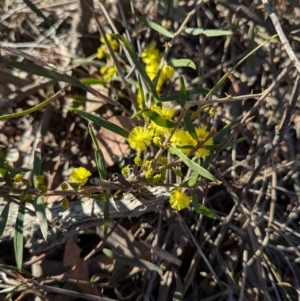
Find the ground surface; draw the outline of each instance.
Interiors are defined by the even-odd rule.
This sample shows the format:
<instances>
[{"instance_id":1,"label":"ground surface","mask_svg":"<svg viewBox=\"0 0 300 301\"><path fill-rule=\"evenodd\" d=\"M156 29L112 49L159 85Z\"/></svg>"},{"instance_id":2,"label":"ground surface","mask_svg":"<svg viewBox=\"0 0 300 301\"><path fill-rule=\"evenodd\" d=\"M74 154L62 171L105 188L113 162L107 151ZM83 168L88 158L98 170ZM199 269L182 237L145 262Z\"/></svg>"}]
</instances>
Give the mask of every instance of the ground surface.
<instances>
[{"instance_id":1,"label":"ground surface","mask_svg":"<svg viewBox=\"0 0 300 301\"><path fill-rule=\"evenodd\" d=\"M109 228L114 230L106 241L101 225L88 227L74 238L49 250L33 255L26 248L24 254L24 267L29 273L20 274L12 269L15 265L12 241L1 242L0 251L1 290L24 284L13 296L12 300L32 300L36 296L44 300L247 300L298 300L300 295L299 264L300 241L299 220L299 201L300 185L299 172L300 138L299 100L299 81L296 70L280 40L276 36L242 61L250 52L277 32L260 1L208 1L196 7L194 1L107 1L100 6L100 2L70 0L64 1L35 1L37 12L23 1L2 0L1 5L0 26L1 65L0 70L0 116L31 108L42 102L64 87L66 83L13 68L6 62L17 61L33 64L81 79L86 78L99 80L91 86L103 95L96 96L72 85L66 92L43 109L19 118L0 121L0 146L11 166L16 169L33 164L33 151L42 139L42 172L46 176L48 189L54 190L67 180L74 167L84 166L97 176L94 152L87 123L84 119L66 109L76 101L86 110L130 130L136 120L129 118L135 111L136 84L130 82L129 90L117 79L103 84L103 75L99 70L106 62L97 58L97 50L100 45L99 23L105 32L126 34L138 56L152 40L162 52L169 39L156 32L133 16L133 12L167 27L172 32L176 32L188 16L187 27L230 30L233 34L222 36L190 35L183 30L172 45L167 59L189 58L196 64L196 68L177 68L174 77L164 84L162 95L170 95L179 90L180 75L184 77L187 89L214 87L226 72L237 66L217 89L213 99L226 98L212 104L216 114L212 117L204 109L194 121L218 132L227 124L237 122L224 139L224 143L245 137L241 143L215 152L208 169L223 184L199 186L195 191L198 200L215 214L214 220L197 213L192 207L179 212L172 210L167 202L154 211L136 217L111 220ZM127 163L131 163L134 155L125 141L102 128L97 128L97 137L105 158L109 177ZM295 54L299 56L300 6L297 1L278 1L271 3ZM120 60L126 76L136 79L133 71L124 54ZM189 100L203 101L205 94L192 95ZM49 203L60 201L60 197L49 197ZM161 268L158 273L149 261ZM190 111L195 112L198 107L194 105ZM190 176L190 171L183 167L185 173ZM7 295L3 290L0 299ZM231 97L242 96L240 100Z\"/></svg>"}]
</instances>

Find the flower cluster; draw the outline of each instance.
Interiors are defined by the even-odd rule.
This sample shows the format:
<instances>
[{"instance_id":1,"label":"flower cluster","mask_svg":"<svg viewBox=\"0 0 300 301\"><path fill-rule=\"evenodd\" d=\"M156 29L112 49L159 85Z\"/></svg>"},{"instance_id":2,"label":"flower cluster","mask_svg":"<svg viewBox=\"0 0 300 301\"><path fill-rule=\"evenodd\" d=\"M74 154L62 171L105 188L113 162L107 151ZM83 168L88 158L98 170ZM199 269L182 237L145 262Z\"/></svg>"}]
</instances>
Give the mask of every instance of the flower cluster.
<instances>
[{"instance_id":1,"label":"flower cluster","mask_svg":"<svg viewBox=\"0 0 300 301\"><path fill-rule=\"evenodd\" d=\"M117 71L116 66L112 64L107 47L107 46L103 37L101 37L100 40L102 44L101 45L98 49L97 52L97 57L102 60L106 60L106 65L102 66L100 69L100 73L103 77L103 79L107 82L117 75ZM113 51L118 51L119 47L119 42L110 35L110 34L106 33L106 37Z\"/></svg>"},{"instance_id":2,"label":"flower cluster","mask_svg":"<svg viewBox=\"0 0 300 301\"><path fill-rule=\"evenodd\" d=\"M193 151L195 152L195 156L199 158L203 158L207 157L211 153L207 147L213 145L213 139L209 137L210 133L206 126L202 125L201 127L196 127L197 141L190 135L188 131L181 129L176 129L170 140L170 144L181 150L182 153L189 155ZM129 134L128 138L128 142L131 148L139 152L146 150L150 146L152 142L161 142L169 131L169 129L158 126L152 121L148 129L140 126L133 128ZM171 114L165 115L168 120L172 113L168 112ZM167 108L160 108L160 110L164 111Z\"/></svg>"},{"instance_id":3,"label":"flower cluster","mask_svg":"<svg viewBox=\"0 0 300 301\"><path fill-rule=\"evenodd\" d=\"M167 165L168 161L166 157L160 157L158 161L154 165L152 160L146 160L142 165L142 166L145 171L145 178L148 182L148 183L153 185L154 184L160 182L164 182L166 179L166 168L165 166Z\"/></svg>"},{"instance_id":4,"label":"flower cluster","mask_svg":"<svg viewBox=\"0 0 300 301\"><path fill-rule=\"evenodd\" d=\"M181 129L177 129L172 136L170 140L170 144L181 150L182 153L187 154L187 155L191 153L191 151L195 149L195 156L199 158L203 158L207 157L210 153L207 147L213 145L213 139L209 138L210 132L208 131L206 126L202 125L202 126L195 128L196 132L198 140L198 141L193 138L187 131Z\"/></svg>"},{"instance_id":5,"label":"flower cluster","mask_svg":"<svg viewBox=\"0 0 300 301\"><path fill-rule=\"evenodd\" d=\"M45 183L45 179L44 175L38 175L36 178L36 183L37 187L40 191L43 195L44 194L48 191L47 187Z\"/></svg>"},{"instance_id":6,"label":"flower cluster","mask_svg":"<svg viewBox=\"0 0 300 301\"><path fill-rule=\"evenodd\" d=\"M162 53L159 50L154 43L150 43L142 53L142 60L145 65L145 70L147 74L151 80L154 80L157 75L160 63L162 57ZM170 66L166 64L162 67L159 77L157 81L156 89L158 93L160 93L162 89L164 83L168 80L172 78L175 72L173 68L173 67ZM140 91L138 91L137 96L137 102L139 106L139 108L142 108Z\"/></svg>"},{"instance_id":7,"label":"flower cluster","mask_svg":"<svg viewBox=\"0 0 300 301\"><path fill-rule=\"evenodd\" d=\"M107 47L107 46L103 37L100 37L101 46L97 49L97 57L100 59L105 59L109 58L109 53ZM118 51L119 47L119 43L116 39L112 38L112 37L110 34L106 33L106 37L110 45L113 50L114 51Z\"/></svg>"}]
</instances>

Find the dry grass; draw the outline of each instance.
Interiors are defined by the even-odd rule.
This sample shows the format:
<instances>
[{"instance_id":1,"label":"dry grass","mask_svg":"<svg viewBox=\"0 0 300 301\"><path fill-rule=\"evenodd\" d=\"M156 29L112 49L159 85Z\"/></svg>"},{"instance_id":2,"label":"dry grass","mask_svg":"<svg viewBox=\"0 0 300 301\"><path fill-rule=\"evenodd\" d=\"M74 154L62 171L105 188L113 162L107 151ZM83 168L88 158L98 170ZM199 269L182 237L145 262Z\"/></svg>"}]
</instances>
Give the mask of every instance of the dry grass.
<instances>
[{"instance_id":1,"label":"dry grass","mask_svg":"<svg viewBox=\"0 0 300 301\"><path fill-rule=\"evenodd\" d=\"M278 39L274 38L239 65L216 91L221 97L246 95L241 101L215 103L216 115L211 117L203 111L195 121L218 131L232 121L239 120L226 139L246 138L243 142L216 153L208 170L223 183L218 186L203 186L196 190L199 201L215 213L214 220L198 214L191 208L178 213L171 210L168 204L160 210L134 218L111 222L113 233L106 242L100 239L104 234L93 227L80 234L76 242L71 241L37 258L27 253L25 266L36 278L25 275L23 279L7 267L0 266L0 270L12 281L23 282L25 289L15 295L13 300L31 300L33 294L45 300L124 300L183 300L298 300L300 295L299 278L300 233L299 228L299 204L300 182L299 174L300 132L299 102L295 102L299 96L299 80L286 52ZM79 65L77 59L95 55L99 43L99 31L90 11L78 1L37 1L36 5L53 25L55 30L21 1L1 1L2 6L0 38L4 60L9 56L20 60L25 55L15 51L24 51L37 59L34 63L47 64L59 71L78 77L100 77L98 67L90 65ZM164 96L178 90L179 75L185 76L187 88L212 88L222 76L268 37L276 33L270 20L265 18L265 11L260 1L230 1L214 0L205 4L189 19L188 26L233 30L233 35L221 37L192 36L182 33L176 40L170 51L170 58L191 58L196 64L197 70L185 68L177 70L176 77L164 90ZM86 123L71 113L66 113L66 108L73 98L86 97L82 90L73 87L65 97L38 113L0 123L0 145L15 168L32 163L32 148L40 137L43 141L43 170L48 178L49 187L53 189L63 182L74 166L85 165L96 172L92 148ZM194 1L179 1L177 8L172 6L172 1L121 1L107 1L102 8L99 1L95 3L94 10L103 28L123 33L127 31L137 52L153 39L162 47L168 39L151 30L131 15L131 4L136 12L160 24L165 18L171 21L171 30L175 32L195 6ZM45 99L62 87L60 83L3 66L0 71L1 115L30 107ZM300 6L291 1L274 1L273 7L295 52L299 58L299 22ZM122 88L118 82L101 89L106 96L122 103L126 109L131 110L130 101L118 93ZM10 243L1 243L0 253L1 264L14 265ZM106 118L122 115L112 104L97 107L97 113ZM132 258L150 261L162 269L162 275L141 266L141 261L131 263L123 258ZM109 248L124 259L115 260L105 255L102 247ZM120 164L111 163L108 173L118 172ZM1 290L12 284L2 278L0 284ZM93 275L99 277L93 286L87 282ZM193 96L192 100L201 101L204 95ZM132 153L127 153L126 161L132 159ZM7 51L8 46L16 52ZM284 113L288 106L291 110Z\"/></svg>"}]
</instances>

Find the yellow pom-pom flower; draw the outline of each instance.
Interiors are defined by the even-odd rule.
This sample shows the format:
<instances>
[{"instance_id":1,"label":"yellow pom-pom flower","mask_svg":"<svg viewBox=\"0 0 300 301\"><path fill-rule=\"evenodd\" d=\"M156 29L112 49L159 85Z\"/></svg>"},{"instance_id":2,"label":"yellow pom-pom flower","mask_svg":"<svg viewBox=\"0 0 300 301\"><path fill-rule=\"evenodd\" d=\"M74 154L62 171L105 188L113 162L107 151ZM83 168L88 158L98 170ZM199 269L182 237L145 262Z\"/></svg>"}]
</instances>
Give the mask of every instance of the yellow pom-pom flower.
<instances>
[{"instance_id":1,"label":"yellow pom-pom flower","mask_svg":"<svg viewBox=\"0 0 300 301\"><path fill-rule=\"evenodd\" d=\"M175 147L179 149L181 152L185 154L189 154L193 147L196 146L196 142L197 143L191 136L188 132L181 129L179 129L175 131L170 140L170 144Z\"/></svg>"},{"instance_id":2,"label":"yellow pom-pom flower","mask_svg":"<svg viewBox=\"0 0 300 301\"><path fill-rule=\"evenodd\" d=\"M165 64L162 68L160 76L161 76L164 81L172 78L175 72L174 68L170 66Z\"/></svg>"},{"instance_id":3,"label":"yellow pom-pom flower","mask_svg":"<svg viewBox=\"0 0 300 301\"><path fill-rule=\"evenodd\" d=\"M109 81L114 77L117 75L117 70L115 65L108 67L107 66L103 66L100 68L100 72L103 76L103 79L108 82Z\"/></svg>"},{"instance_id":4,"label":"yellow pom-pom flower","mask_svg":"<svg viewBox=\"0 0 300 301\"><path fill-rule=\"evenodd\" d=\"M169 203L170 201L171 208L179 211L188 207L189 207L190 201L190 197L184 193L183 193L181 189L174 189L170 194L170 198Z\"/></svg>"},{"instance_id":5,"label":"yellow pom-pom flower","mask_svg":"<svg viewBox=\"0 0 300 301\"><path fill-rule=\"evenodd\" d=\"M171 121L175 114L176 114L177 110L171 107L159 107L156 105L152 105L151 108L151 110L159 114L161 118L166 119L164 120L169 120ZM168 128L166 128L158 125L152 121L151 120L150 127L150 128L154 130L156 135L160 135L166 133L167 133L171 130Z\"/></svg>"},{"instance_id":6,"label":"yellow pom-pom flower","mask_svg":"<svg viewBox=\"0 0 300 301\"><path fill-rule=\"evenodd\" d=\"M81 186L85 185L88 180L88 179L91 175L90 171L83 167L78 167L80 168L75 168L70 176L71 182L80 184Z\"/></svg>"},{"instance_id":7,"label":"yellow pom-pom flower","mask_svg":"<svg viewBox=\"0 0 300 301\"><path fill-rule=\"evenodd\" d=\"M150 146L152 141L153 135L153 131L149 129L141 127L142 126L136 126L138 127L134 127L129 134L128 138L128 142L131 148L137 151L141 151L146 150L146 148Z\"/></svg>"},{"instance_id":8,"label":"yellow pom-pom flower","mask_svg":"<svg viewBox=\"0 0 300 301\"><path fill-rule=\"evenodd\" d=\"M119 48L119 44L118 40L114 39L109 33L106 33L106 37L111 46L114 51L117 51ZM104 45L105 43L105 41L103 37L101 37L100 40Z\"/></svg>"},{"instance_id":9,"label":"yellow pom-pom flower","mask_svg":"<svg viewBox=\"0 0 300 301\"><path fill-rule=\"evenodd\" d=\"M208 131L206 126L203 125L195 129L199 140L200 142L205 141L202 146L198 149L197 150L195 154L197 158L203 158L207 157L210 153L208 149L204 146L210 146L214 144L212 137L207 139L208 135L209 137L210 132Z\"/></svg>"}]
</instances>

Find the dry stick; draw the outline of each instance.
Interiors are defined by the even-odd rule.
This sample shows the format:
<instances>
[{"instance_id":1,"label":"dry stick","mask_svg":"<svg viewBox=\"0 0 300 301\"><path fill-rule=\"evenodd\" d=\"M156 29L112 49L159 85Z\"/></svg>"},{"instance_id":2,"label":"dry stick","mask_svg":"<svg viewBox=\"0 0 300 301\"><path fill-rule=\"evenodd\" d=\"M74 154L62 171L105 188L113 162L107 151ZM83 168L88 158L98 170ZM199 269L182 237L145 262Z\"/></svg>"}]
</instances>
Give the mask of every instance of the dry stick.
<instances>
[{"instance_id":1,"label":"dry stick","mask_svg":"<svg viewBox=\"0 0 300 301\"><path fill-rule=\"evenodd\" d=\"M300 62L292 49L289 42L284 33L281 26L277 16L272 9L269 3L268 4L268 0L262 0L262 2L264 5L266 11L269 15L269 16L272 21L276 31L282 43L285 48L287 53L294 65L300 74Z\"/></svg>"},{"instance_id":2,"label":"dry stick","mask_svg":"<svg viewBox=\"0 0 300 301\"><path fill-rule=\"evenodd\" d=\"M202 258L213 277L216 282L219 282L219 279L217 275L211 265L211 264L209 263L213 261L209 261L202 250L196 239L187 225L185 220L183 218L178 212L174 212L175 216L177 217L179 222L182 226L182 228L190 239L191 239L199 254Z\"/></svg>"},{"instance_id":3,"label":"dry stick","mask_svg":"<svg viewBox=\"0 0 300 301\"><path fill-rule=\"evenodd\" d=\"M248 119L258 108L265 99L274 89L285 77L292 68L293 67L291 63L289 63L281 72L268 88L268 89L265 90L263 94L257 101L253 106L249 112L243 117L240 124L241 124L245 123Z\"/></svg>"},{"instance_id":4,"label":"dry stick","mask_svg":"<svg viewBox=\"0 0 300 301\"><path fill-rule=\"evenodd\" d=\"M76 122L72 122L69 128L65 138L62 141L59 148L60 150L59 154L58 159L54 166L53 171L49 178L47 187L49 188L47 189L51 189L54 179L57 174L59 167L61 163L61 158L62 160L64 149L65 151L65 146L68 140L71 139L71 135L75 126Z\"/></svg>"},{"instance_id":5,"label":"dry stick","mask_svg":"<svg viewBox=\"0 0 300 301\"><path fill-rule=\"evenodd\" d=\"M261 163L256 169L252 175L248 183L242 192L242 199L245 199L248 191L254 179L266 162L271 154L283 139L284 133L289 122L295 106L298 99L300 99L300 76L298 75L296 79L288 105L285 111L279 124L275 129L275 136L272 143L262 159ZM257 257L261 255L263 248L267 245L269 241L269 237L270 233L267 231L266 235L261 245L261 248L257 250L250 260L248 261L247 265L250 266L254 262ZM268 227L271 227L274 219L275 203L275 199L274 201L272 197L272 200L270 208L270 212L268 222Z\"/></svg>"},{"instance_id":6,"label":"dry stick","mask_svg":"<svg viewBox=\"0 0 300 301\"><path fill-rule=\"evenodd\" d=\"M50 293L57 293L60 295L64 295L71 296L77 298L81 298L85 300L98 301L116 301L118 300L104 297L95 296L93 295L80 292L76 292L74 291L61 288L43 285L38 285L37 283L37 287L41 290Z\"/></svg>"},{"instance_id":7,"label":"dry stick","mask_svg":"<svg viewBox=\"0 0 300 301\"><path fill-rule=\"evenodd\" d=\"M276 133L274 138L272 144L268 146L269 148L265 154L259 166L255 169L253 173L242 192L242 198L245 198L248 191L254 180L259 173L261 169L264 165L271 153L280 142L283 138L284 132L287 126L297 101L297 96L299 95L300 91L298 91L299 80L299 76L298 76L295 83L289 103L283 115L279 125L275 128ZM272 84L269 88L272 86L275 86L275 82L279 82L278 81L279 76ZM248 114L242 119L241 124L245 120Z\"/></svg>"},{"instance_id":8,"label":"dry stick","mask_svg":"<svg viewBox=\"0 0 300 301\"><path fill-rule=\"evenodd\" d=\"M248 250L244 250L243 253L243 264L242 281L242 285L239 296L239 301L242 301L244 298L244 294L246 282L247 276L247 266L248 254Z\"/></svg>"}]
</instances>

